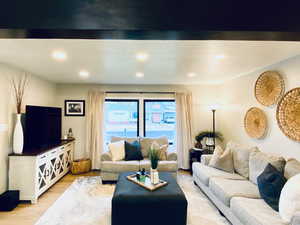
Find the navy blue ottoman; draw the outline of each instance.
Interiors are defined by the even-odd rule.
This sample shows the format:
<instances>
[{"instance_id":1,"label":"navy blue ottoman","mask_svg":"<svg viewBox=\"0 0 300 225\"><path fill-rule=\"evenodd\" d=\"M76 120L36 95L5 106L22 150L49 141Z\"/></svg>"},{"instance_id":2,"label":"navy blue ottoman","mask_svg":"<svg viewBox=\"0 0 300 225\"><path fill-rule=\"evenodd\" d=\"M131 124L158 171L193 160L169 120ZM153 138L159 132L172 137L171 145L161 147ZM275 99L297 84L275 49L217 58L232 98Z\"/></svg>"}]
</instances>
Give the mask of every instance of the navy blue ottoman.
<instances>
[{"instance_id":1,"label":"navy blue ottoman","mask_svg":"<svg viewBox=\"0 0 300 225\"><path fill-rule=\"evenodd\" d=\"M132 173L121 173L118 180L112 201L112 225L164 225L168 224L177 225L186 225L187 215L187 206L188 204L184 194L171 173L159 173L160 178L168 182L168 185L152 192L147 190L142 187L127 180L126 176L131 175Z\"/></svg>"}]
</instances>

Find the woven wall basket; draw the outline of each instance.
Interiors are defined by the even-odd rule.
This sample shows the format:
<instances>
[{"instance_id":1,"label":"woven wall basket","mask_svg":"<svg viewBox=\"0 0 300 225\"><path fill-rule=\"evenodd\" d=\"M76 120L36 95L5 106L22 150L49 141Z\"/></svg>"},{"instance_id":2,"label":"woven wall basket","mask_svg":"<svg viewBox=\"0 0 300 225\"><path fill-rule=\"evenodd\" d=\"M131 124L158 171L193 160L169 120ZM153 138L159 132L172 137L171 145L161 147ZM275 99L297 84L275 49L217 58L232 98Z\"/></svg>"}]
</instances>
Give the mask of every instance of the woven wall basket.
<instances>
[{"instance_id":1,"label":"woven wall basket","mask_svg":"<svg viewBox=\"0 0 300 225\"><path fill-rule=\"evenodd\" d=\"M282 77L278 72L272 71L265 71L267 72L262 73L257 80L255 86L255 96L258 102L265 106L270 106L276 104L284 93L285 86L284 88L284 81Z\"/></svg>"},{"instance_id":2,"label":"woven wall basket","mask_svg":"<svg viewBox=\"0 0 300 225\"><path fill-rule=\"evenodd\" d=\"M244 127L247 133L251 138L255 138L258 139L263 138L266 132L267 128L267 119L265 113L260 109L256 107L251 107L247 112L244 119Z\"/></svg>"},{"instance_id":3,"label":"woven wall basket","mask_svg":"<svg viewBox=\"0 0 300 225\"><path fill-rule=\"evenodd\" d=\"M278 104L276 118L277 116L277 121L280 128L285 135L291 139L296 141L300 141L300 87L291 90L285 94L285 95Z\"/></svg>"}]
</instances>

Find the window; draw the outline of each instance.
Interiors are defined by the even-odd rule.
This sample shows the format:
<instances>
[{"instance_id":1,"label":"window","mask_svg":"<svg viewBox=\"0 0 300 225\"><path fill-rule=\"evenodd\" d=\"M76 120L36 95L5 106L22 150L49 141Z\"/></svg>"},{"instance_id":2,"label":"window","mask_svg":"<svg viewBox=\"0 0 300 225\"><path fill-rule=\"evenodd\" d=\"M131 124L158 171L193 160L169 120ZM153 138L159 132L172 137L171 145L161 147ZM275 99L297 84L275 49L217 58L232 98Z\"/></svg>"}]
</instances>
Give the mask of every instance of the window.
<instances>
[{"instance_id":1,"label":"window","mask_svg":"<svg viewBox=\"0 0 300 225\"><path fill-rule=\"evenodd\" d=\"M139 98L141 99L107 99L105 103L105 143L109 143L112 136L125 137L133 137L142 136L156 138L154 137L166 136L171 144L175 143L176 131L176 105L174 100L167 100L157 99L153 100ZM141 103L141 107L139 103Z\"/></svg>"},{"instance_id":2,"label":"window","mask_svg":"<svg viewBox=\"0 0 300 225\"><path fill-rule=\"evenodd\" d=\"M139 101L137 100L111 99L107 99L105 103L105 143L109 143L112 136L127 137L135 137L139 136Z\"/></svg>"},{"instance_id":3,"label":"window","mask_svg":"<svg viewBox=\"0 0 300 225\"><path fill-rule=\"evenodd\" d=\"M176 127L176 105L174 100L144 100L144 137L152 137L167 136L170 143L171 144L175 143Z\"/></svg>"}]
</instances>

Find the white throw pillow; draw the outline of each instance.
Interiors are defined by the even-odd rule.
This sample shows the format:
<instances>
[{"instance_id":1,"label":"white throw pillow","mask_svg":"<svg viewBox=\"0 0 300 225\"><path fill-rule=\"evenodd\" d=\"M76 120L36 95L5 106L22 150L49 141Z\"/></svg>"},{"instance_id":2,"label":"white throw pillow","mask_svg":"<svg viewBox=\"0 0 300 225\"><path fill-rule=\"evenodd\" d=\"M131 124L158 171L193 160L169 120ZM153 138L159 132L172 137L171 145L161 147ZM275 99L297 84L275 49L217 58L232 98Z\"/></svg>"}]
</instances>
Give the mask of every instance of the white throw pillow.
<instances>
[{"instance_id":1,"label":"white throw pillow","mask_svg":"<svg viewBox=\"0 0 300 225\"><path fill-rule=\"evenodd\" d=\"M111 153L112 159L112 161L120 161L125 159L125 142L123 141L117 141L119 142L110 143L108 146L109 149Z\"/></svg>"},{"instance_id":2,"label":"white throw pillow","mask_svg":"<svg viewBox=\"0 0 300 225\"><path fill-rule=\"evenodd\" d=\"M279 203L279 213L284 222L289 223L291 223L291 221L293 217L298 211L299 214L300 210L300 174L299 174L290 178L286 183L283 188L281 192Z\"/></svg>"}]
</instances>

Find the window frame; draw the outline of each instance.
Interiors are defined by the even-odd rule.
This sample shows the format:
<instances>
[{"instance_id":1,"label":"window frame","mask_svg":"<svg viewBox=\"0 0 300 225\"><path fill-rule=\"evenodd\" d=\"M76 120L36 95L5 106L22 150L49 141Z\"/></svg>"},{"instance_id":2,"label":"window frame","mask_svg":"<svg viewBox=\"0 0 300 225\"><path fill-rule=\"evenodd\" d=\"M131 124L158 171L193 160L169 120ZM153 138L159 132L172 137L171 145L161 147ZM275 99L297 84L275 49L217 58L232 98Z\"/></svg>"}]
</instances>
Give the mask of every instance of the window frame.
<instances>
[{"instance_id":1,"label":"window frame","mask_svg":"<svg viewBox=\"0 0 300 225\"><path fill-rule=\"evenodd\" d=\"M175 99L143 99L143 136L146 137L146 103L149 102L172 102L176 103ZM170 145L174 145L174 143L172 142L169 143Z\"/></svg>"},{"instance_id":2,"label":"window frame","mask_svg":"<svg viewBox=\"0 0 300 225\"><path fill-rule=\"evenodd\" d=\"M139 137L140 127L140 104L139 99L127 99L111 98L107 98L106 97L105 102L136 102L137 104L137 137Z\"/></svg>"}]
</instances>

